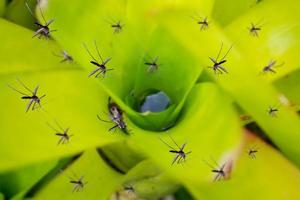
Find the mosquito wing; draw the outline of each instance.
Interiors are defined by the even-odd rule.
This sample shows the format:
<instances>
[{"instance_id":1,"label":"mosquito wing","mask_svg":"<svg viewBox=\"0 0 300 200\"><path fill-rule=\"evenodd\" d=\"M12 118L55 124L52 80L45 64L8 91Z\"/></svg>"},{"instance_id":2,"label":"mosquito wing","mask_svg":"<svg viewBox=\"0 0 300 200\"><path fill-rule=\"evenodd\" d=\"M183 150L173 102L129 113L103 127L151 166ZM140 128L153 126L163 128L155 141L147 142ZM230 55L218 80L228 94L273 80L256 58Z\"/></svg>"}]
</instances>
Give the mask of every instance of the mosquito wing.
<instances>
[{"instance_id":1,"label":"mosquito wing","mask_svg":"<svg viewBox=\"0 0 300 200\"><path fill-rule=\"evenodd\" d=\"M36 95L39 88L39 85L34 89L33 94L34 95Z\"/></svg>"},{"instance_id":2,"label":"mosquito wing","mask_svg":"<svg viewBox=\"0 0 300 200\"><path fill-rule=\"evenodd\" d=\"M26 108L26 112L28 112L31 106L34 101L34 99L31 99Z\"/></svg>"},{"instance_id":3,"label":"mosquito wing","mask_svg":"<svg viewBox=\"0 0 300 200\"><path fill-rule=\"evenodd\" d=\"M103 65L106 65L111 59L112 58L107 58L103 63Z\"/></svg>"},{"instance_id":4,"label":"mosquito wing","mask_svg":"<svg viewBox=\"0 0 300 200\"><path fill-rule=\"evenodd\" d=\"M174 158L172 162L172 165L175 163L180 156L180 154L177 154Z\"/></svg>"},{"instance_id":5,"label":"mosquito wing","mask_svg":"<svg viewBox=\"0 0 300 200\"><path fill-rule=\"evenodd\" d=\"M88 77L90 77L100 70L100 68L97 68L91 72Z\"/></svg>"},{"instance_id":6,"label":"mosquito wing","mask_svg":"<svg viewBox=\"0 0 300 200\"><path fill-rule=\"evenodd\" d=\"M184 143L180 149L180 151L184 151L183 150L185 147L187 143Z\"/></svg>"},{"instance_id":7,"label":"mosquito wing","mask_svg":"<svg viewBox=\"0 0 300 200\"><path fill-rule=\"evenodd\" d=\"M45 25L45 26L49 26L51 24L56 20L54 19L52 19L48 21Z\"/></svg>"}]
</instances>

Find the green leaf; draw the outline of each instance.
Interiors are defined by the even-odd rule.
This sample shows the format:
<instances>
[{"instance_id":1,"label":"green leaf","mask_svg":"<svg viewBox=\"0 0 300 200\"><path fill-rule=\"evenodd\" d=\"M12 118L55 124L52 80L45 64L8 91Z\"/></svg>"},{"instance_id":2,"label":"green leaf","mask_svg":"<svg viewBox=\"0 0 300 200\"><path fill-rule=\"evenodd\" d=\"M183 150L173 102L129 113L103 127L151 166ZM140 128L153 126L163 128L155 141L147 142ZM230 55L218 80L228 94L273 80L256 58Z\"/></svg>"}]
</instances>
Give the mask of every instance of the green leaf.
<instances>
[{"instance_id":1,"label":"green leaf","mask_svg":"<svg viewBox=\"0 0 300 200\"><path fill-rule=\"evenodd\" d=\"M172 178L167 174L163 172L150 160L145 160L140 162L125 175L123 185L132 189L133 187L134 193L137 197L149 199L156 199L161 197L172 193L176 191L180 184Z\"/></svg>"},{"instance_id":2,"label":"green leaf","mask_svg":"<svg viewBox=\"0 0 300 200\"><path fill-rule=\"evenodd\" d=\"M155 163L173 177L185 184L199 184L205 182L210 179L209 175L210 168L202 161L210 158L211 155L217 160L224 156L228 156L229 151L239 142L240 134L240 129L238 121L228 98L212 83L202 83L196 85L191 92L187 100L177 125L170 129L164 134L157 135L152 132L148 132L140 129L138 134L133 134L131 138L149 157L155 161ZM175 155L169 152L170 148L158 139L160 138L167 143L177 149L169 136L173 137L179 147L186 142L185 152L192 151L187 157L186 161L183 165L179 164L171 165Z\"/></svg>"},{"instance_id":3,"label":"green leaf","mask_svg":"<svg viewBox=\"0 0 300 200\"><path fill-rule=\"evenodd\" d=\"M300 75L300 70L297 70L293 72L273 82L273 83L277 89L283 93L287 98L292 106L297 110L300 110L300 96L299 89Z\"/></svg>"},{"instance_id":4,"label":"green leaf","mask_svg":"<svg viewBox=\"0 0 300 200\"><path fill-rule=\"evenodd\" d=\"M55 161L50 161L48 162L47 162L31 166L29 166L13 171L4 174L0 174L0 191L5 194L6 197L11 199L14 195L16 199L17 198L22 198L31 187L35 184L49 171L58 163Z\"/></svg>"},{"instance_id":5,"label":"green leaf","mask_svg":"<svg viewBox=\"0 0 300 200\"><path fill-rule=\"evenodd\" d=\"M27 2L31 10L34 11L35 5L36 5L36 1L32 0L14 0L10 2L7 7L4 14L4 18L12 22L17 24L31 29L35 29L37 28L35 24L34 25L35 20L34 18L30 13L26 6L25 2Z\"/></svg>"},{"instance_id":6,"label":"green leaf","mask_svg":"<svg viewBox=\"0 0 300 200\"><path fill-rule=\"evenodd\" d=\"M300 184L300 174L299 170L276 150L253 136L247 138L247 140L240 155L241 156L235 167L230 179L229 180L202 186L195 188L190 188L194 194L196 194L198 198L210 200L217 199L220 197L223 199L243 199L247 200L253 199L253 195L255 195L255 199L262 200L287 199L299 199L300 197L298 184ZM258 147L258 151L256 154L256 159L251 159L246 152L249 148L254 146Z\"/></svg>"},{"instance_id":7,"label":"green leaf","mask_svg":"<svg viewBox=\"0 0 300 200\"><path fill-rule=\"evenodd\" d=\"M272 140L283 152L287 157L300 165L300 152L298 147L298 143L300 136L299 118L294 111L290 110L288 106L281 106L278 117L272 117L267 113L270 106L279 107L281 94L280 95L271 84L264 80L251 68L252 63L247 58L247 54L243 54L243 52L233 48L230 53L226 58L227 62L224 66L228 70L229 74L216 75L211 69L207 69L211 75L219 85L227 91L244 110L252 116L255 121L259 124ZM204 33L200 34L195 24L187 23L187 20L180 18L187 13L172 13L178 17L165 18L165 24L178 39L198 57L199 63L205 66L212 66L212 62L208 58L217 55L222 42L226 51L232 44L226 37L217 27L213 27ZM179 26L186 27L179 31L175 27L168 25L170 20L172 23L177 22ZM208 47L206 48L199 48L199 44Z\"/></svg>"},{"instance_id":8,"label":"green leaf","mask_svg":"<svg viewBox=\"0 0 300 200\"><path fill-rule=\"evenodd\" d=\"M130 140L125 140L127 141L122 141L120 142L107 145L98 150L99 153L102 154L108 159L120 170L125 173L135 166L136 164L145 159L145 156L141 154L141 153L135 146L135 144L131 143Z\"/></svg>"},{"instance_id":9,"label":"green leaf","mask_svg":"<svg viewBox=\"0 0 300 200\"><path fill-rule=\"evenodd\" d=\"M212 13L212 16L217 23L221 26L223 27L229 24L237 18L242 15L249 10L250 10L251 7L255 5L255 0L242 0L244 1L236 0L225 1L221 0L214 0L214 5Z\"/></svg>"},{"instance_id":10,"label":"green leaf","mask_svg":"<svg viewBox=\"0 0 300 200\"><path fill-rule=\"evenodd\" d=\"M50 199L100 199L108 199L115 189L121 184L122 180L122 175L116 172L107 165L99 156L96 150L88 150L76 161L69 167L65 170L50 183L44 188L35 195L34 199L38 200L39 199L45 200ZM74 185L70 183L70 179L75 180L82 176L84 176L83 181L88 183L84 187L82 191L78 192L72 192Z\"/></svg>"},{"instance_id":11,"label":"green leaf","mask_svg":"<svg viewBox=\"0 0 300 200\"><path fill-rule=\"evenodd\" d=\"M72 65L65 63L61 64L59 63L61 59L54 56L53 54L55 51L56 55L61 49L54 41L50 40L41 40L36 38L32 38L33 32L3 19L0 19L0 25L3 30L6 30L0 32L1 48L0 50L1 58L0 62L1 66L6 66L0 68L0 75L4 75L15 74L21 72L38 72L48 70L72 69L79 67L76 65Z\"/></svg>"},{"instance_id":12,"label":"green leaf","mask_svg":"<svg viewBox=\"0 0 300 200\"><path fill-rule=\"evenodd\" d=\"M102 56L112 58L108 65L115 69L108 74L102 82L105 89L114 99L127 113L131 119L141 126L148 129L155 130L166 127L174 121L180 110L186 97L192 86L196 81L202 69L195 63L195 59L190 55L189 51L184 49L168 32L160 28L149 29L149 38L145 39L136 38L136 36L144 37L142 31L128 19L139 18L139 16L126 11L126 3L120 0L110 1L103 0L101 2L84 5L84 9L79 17L75 8L81 7L82 2L74 2L73 8L65 12L61 12L66 8L58 1L51 1L47 10L47 16L56 18L55 26L60 32L53 35L59 42L70 49L70 52L74 53L80 64L92 71L92 66L89 62L91 59L83 47L83 42L86 42L94 55L97 56L95 48L92 41L101 39L98 43ZM175 111L175 107L166 112L160 113L141 114L133 110L123 102L132 91L138 94L152 88L165 91L171 98L175 106L179 105ZM158 71L153 74L146 73L147 70L144 63L147 55L151 57L158 56L163 65ZM109 23L115 23L119 20L126 25L120 33L116 34ZM178 56L174 57L168 50L170 48L177 52ZM174 74L174 65L181 65L180 66ZM175 88L169 83L177 83ZM90 7L93 7L93 12L90 12ZM91 26L96 30L90 31ZM135 82L133 77L138 77ZM181 81L183 77L187 81ZM157 44L160 44L159 49Z\"/></svg>"},{"instance_id":13,"label":"green leaf","mask_svg":"<svg viewBox=\"0 0 300 200\"><path fill-rule=\"evenodd\" d=\"M30 89L40 85L38 95L46 94L45 98L41 100L42 108L25 113L25 109L28 101L21 99L19 94L7 87L7 83L20 90L27 92L16 80L15 77L8 76L4 77L0 80L0 87L2 92L0 101L2 117L0 119L0 144L1 148L0 155L0 171L16 168L35 163L66 156L79 152L87 148L104 145L122 138L123 137L115 137L108 134L109 127L98 120L96 115L104 110L107 106L107 97L101 89L99 83L88 79L82 71L60 71L18 76ZM57 145L59 137L55 135L55 131L48 127L46 123L49 123L57 129L55 121L56 119L64 129L70 127L69 134L74 135L68 144L62 145Z\"/></svg>"},{"instance_id":14,"label":"green leaf","mask_svg":"<svg viewBox=\"0 0 300 200\"><path fill-rule=\"evenodd\" d=\"M250 67L256 72L256 76L259 76L267 80L275 80L280 78L300 67L300 62L296 58L300 49L300 41L299 36L300 32L299 17L297 5L300 5L298 2L286 0L286 1L266 2L260 6L257 7L234 22L225 28L224 32L231 40L234 44L243 54L251 63ZM284 64L282 66L274 69L277 73L272 73L266 74L262 73L263 68L268 65L271 60L277 61L276 65ZM251 35L249 31L251 27L251 23L262 29L258 33L258 37ZM275 10L280 10L280 14L273 11Z\"/></svg>"},{"instance_id":15,"label":"green leaf","mask_svg":"<svg viewBox=\"0 0 300 200\"><path fill-rule=\"evenodd\" d=\"M0 0L0 16L1 18L4 13L6 5L6 0Z\"/></svg>"}]
</instances>

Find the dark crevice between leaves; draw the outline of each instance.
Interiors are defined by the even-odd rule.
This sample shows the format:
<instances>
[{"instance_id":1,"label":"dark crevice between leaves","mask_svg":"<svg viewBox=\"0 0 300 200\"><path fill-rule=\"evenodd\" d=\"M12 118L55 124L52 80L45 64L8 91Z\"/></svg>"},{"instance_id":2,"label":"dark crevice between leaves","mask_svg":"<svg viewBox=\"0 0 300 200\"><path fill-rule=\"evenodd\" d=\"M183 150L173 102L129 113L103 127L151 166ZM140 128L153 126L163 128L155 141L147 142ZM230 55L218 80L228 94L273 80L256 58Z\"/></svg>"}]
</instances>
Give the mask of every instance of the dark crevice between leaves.
<instances>
[{"instance_id":1,"label":"dark crevice between leaves","mask_svg":"<svg viewBox=\"0 0 300 200\"><path fill-rule=\"evenodd\" d=\"M266 134L259 126L257 123L253 122L250 123L246 125L245 126L246 130L247 129L263 140L267 143L271 145L273 147L278 150L280 150Z\"/></svg>"},{"instance_id":2,"label":"dark crevice between leaves","mask_svg":"<svg viewBox=\"0 0 300 200\"><path fill-rule=\"evenodd\" d=\"M98 153L102 160L113 170L121 174L125 174L146 158L146 157L143 153L142 154L138 148L136 148L135 144L127 140L123 140L123 141L112 143L98 149L97 150Z\"/></svg>"},{"instance_id":3,"label":"dark crevice between leaves","mask_svg":"<svg viewBox=\"0 0 300 200\"><path fill-rule=\"evenodd\" d=\"M59 174L73 164L82 154L83 153L81 153L74 156L66 158L64 158L58 162L58 164L51 170L38 182L27 192L25 196L26 198L30 198L34 197L34 195L49 183Z\"/></svg>"},{"instance_id":4,"label":"dark crevice between leaves","mask_svg":"<svg viewBox=\"0 0 300 200\"><path fill-rule=\"evenodd\" d=\"M183 187L182 187L178 189L174 194L176 200L192 200L194 199L189 193L187 189Z\"/></svg>"},{"instance_id":5,"label":"dark crevice between leaves","mask_svg":"<svg viewBox=\"0 0 300 200\"><path fill-rule=\"evenodd\" d=\"M121 169L116 165L115 164L111 159L110 161L110 158L106 155L102 149L97 149L97 151L99 155L107 165L115 171L121 174L125 175L127 173Z\"/></svg>"}]
</instances>

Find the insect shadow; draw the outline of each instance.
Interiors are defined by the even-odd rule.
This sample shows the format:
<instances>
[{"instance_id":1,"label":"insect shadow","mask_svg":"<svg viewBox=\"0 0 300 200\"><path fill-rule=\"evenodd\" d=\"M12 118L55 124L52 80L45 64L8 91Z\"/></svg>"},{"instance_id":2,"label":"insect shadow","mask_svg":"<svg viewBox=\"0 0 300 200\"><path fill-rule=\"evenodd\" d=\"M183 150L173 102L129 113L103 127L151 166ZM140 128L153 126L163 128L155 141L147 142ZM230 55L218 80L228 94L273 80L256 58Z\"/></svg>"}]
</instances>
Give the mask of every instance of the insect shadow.
<instances>
[{"instance_id":1,"label":"insect shadow","mask_svg":"<svg viewBox=\"0 0 300 200\"><path fill-rule=\"evenodd\" d=\"M251 147L249 147L246 153L247 153L250 158L255 159L256 157L256 153L258 153L258 150L259 148L255 146Z\"/></svg>"},{"instance_id":2,"label":"insect shadow","mask_svg":"<svg viewBox=\"0 0 300 200\"><path fill-rule=\"evenodd\" d=\"M37 94L39 87L39 85L37 85L33 91L28 87L19 79L17 77L17 82L18 80L19 84L23 86L25 90L26 90L30 93L27 93L20 91L9 85L8 86L8 87L22 95L25 95L20 98L25 100L29 101L29 102L26 107L26 112L27 112L31 109L32 111L38 108L42 108L41 103L41 99L42 99L47 95L43 94L43 95L39 97Z\"/></svg>"},{"instance_id":3,"label":"insect shadow","mask_svg":"<svg viewBox=\"0 0 300 200\"><path fill-rule=\"evenodd\" d=\"M162 65L158 63L158 61L159 57L157 56L154 58L144 58L144 65L147 66L147 71L148 73L152 73L158 70L158 68ZM145 56L148 57L150 56Z\"/></svg>"},{"instance_id":4,"label":"insect shadow","mask_svg":"<svg viewBox=\"0 0 300 200\"><path fill-rule=\"evenodd\" d=\"M224 169L226 165L226 163L222 164L222 166L220 166L211 156L211 161L212 159L213 164L211 164L205 160L202 161L205 162L211 169L211 173L212 171L215 175L216 174L213 180L214 181L219 181L225 179L226 175L225 171L224 170Z\"/></svg>"},{"instance_id":5,"label":"insect shadow","mask_svg":"<svg viewBox=\"0 0 300 200\"><path fill-rule=\"evenodd\" d=\"M54 19L52 19L48 21L45 18L42 10L40 6L40 0L37 0L37 5L39 9L41 16L44 22L44 24L40 23L33 13L29 6L27 2L25 2L27 8L29 12L36 21L35 24L36 26L37 24L38 30L36 30L34 35L31 37L33 38L37 36L38 36L39 39L43 36L47 38L51 37L50 36L50 33L53 32L58 31L56 30L50 30L49 26L54 22Z\"/></svg>"},{"instance_id":6,"label":"insect shadow","mask_svg":"<svg viewBox=\"0 0 300 200\"><path fill-rule=\"evenodd\" d=\"M60 138L57 145L69 143L70 139L73 135L71 135L69 134L69 130L70 128L68 127L64 129L55 119L55 123L58 128L58 129L53 127L50 123L47 123L47 124L51 129L55 131L55 135L59 137L60 137Z\"/></svg>"},{"instance_id":7,"label":"insect shadow","mask_svg":"<svg viewBox=\"0 0 300 200\"><path fill-rule=\"evenodd\" d=\"M125 24L122 23L121 20L115 21L117 20L110 19L105 21L111 25L109 26L113 29L113 33L115 34L120 33L123 29L125 25Z\"/></svg>"},{"instance_id":8,"label":"insect shadow","mask_svg":"<svg viewBox=\"0 0 300 200\"><path fill-rule=\"evenodd\" d=\"M175 157L173 158L172 165L176 163L179 164L181 164L186 161L186 159L187 155L191 153L192 151L185 152L185 150L184 149L187 143L188 142L186 142L180 146L176 143L174 139L169 135L168 135L169 137L175 145L176 146L175 148L167 143L163 140L160 138L158 139L168 147L172 150L169 150L170 153L175 154Z\"/></svg>"},{"instance_id":9,"label":"insect shadow","mask_svg":"<svg viewBox=\"0 0 300 200\"><path fill-rule=\"evenodd\" d=\"M92 71L89 75L89 77L93 76L94 74L97 79L101 74L103 78L104 78L107 71L115 70L112 68L108 69L106 66L111 59L112 58L108 58L104 60L103 60L98 48L96 41L94 41L95 48L100 59L100 62L96 59L95 58L91 53L85 43L83 43L83 45L87 52L90 56L92 59L93 60L89 62L97 67L96 68L96 69Z\"/></svg>"},{"instance_id":10,"label":"insect shadow","mask_svg":"<svg viewBox=\"0 0 300 200\"><path fill-rule=\"evenodd\" d=\"M106 114L110 117L110 121L102 119L98 114L97 117L100 121L108 123L112 123L115 125L108 130L110 131L115 130L118 128L124 132L125 134L129 135L130 131L127 128L127 126L125 122L124 123L123 112L117 104L111 101L111 99L109 96L108 103L108 111L110 112Z\"/></svg>"},{"instance_id":11,"label":"insect shadow","mask_svg":"<svg viewBox=\"0 0 300 200\"><path fill-rule=\"evenodd\" d=\"M228 61L224 59L226 58L226 57L232 48L233 46L232 44L224 56L219 60L220 55L223 48L223 44L222 42L221 47L216 58L209 57L209 58L213 63L215 65L211 66L208 66L208 68L210 68L216 73L214 74L220 73L218 74L228 73L228 72L224 66L222 65Z\"/></svg>"},{"instance_id":12,"label":"insect shadow","mask_svg":"<svg viewBox=\"0 0 300 200\"><path fill-rule=\"evenodd\" d=\"M207 17L202 17L198 15L200 14L196 13L195 12L194 16L191 16L192 19L195 20L200 27L201 32L202 31L205 30L209 28L209 22Z\"/></svg>"},{"instance_id":13,"label":"insect shadow","mask_svg":"<svg viewBox=\"0 0 300 200\"><path fill-rule=\"evenodd\" d=\"M271 73L275 74L276 72L276 68L280 67L284 65L284 62L280 64L276 65L277 61L275 60L270 60L268 64L265 66L263 68L261 73L265 74L270 73Z\"/></svg>"},{"instance_id":14,"label":"insect shadow","mask_svg":"<svg viewBox=\"0 0 300 200\"><path fill-rule=\"evenodd\" d=\"M72 62L74 61L72 56L71 56L64 50L59 53L61 54L57 54L53 52L53 54L54 56L62 58L63 59L59 62L62 63L67 62L67 61L71 63Z\"/></svg>"}]
</instances>

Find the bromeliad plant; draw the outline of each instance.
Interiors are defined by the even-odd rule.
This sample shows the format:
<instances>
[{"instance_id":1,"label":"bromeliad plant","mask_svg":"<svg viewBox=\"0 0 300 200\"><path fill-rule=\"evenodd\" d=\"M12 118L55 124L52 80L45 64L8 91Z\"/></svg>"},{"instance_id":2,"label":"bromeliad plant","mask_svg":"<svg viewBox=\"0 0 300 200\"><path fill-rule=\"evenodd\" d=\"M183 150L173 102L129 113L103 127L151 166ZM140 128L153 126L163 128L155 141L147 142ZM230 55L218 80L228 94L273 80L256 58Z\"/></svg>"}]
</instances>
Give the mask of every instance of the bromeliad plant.
<instances>
[{"instance_id":1,"label":"bromeliad plant","mask_svg":"<svg viewBox=\"0 0 300 200\"><path fill-rule=\"evenodd\" d=\"M8 1L0 0L0 14L4 17L0 20L1 68L0 175L0 199L158 199L170 195L177 199L251 199L254 194L256 199L299 199L300 132L299 119L296 112L299 108L299 61L296 57L300 48L297 2L290 0L236 1L208 0L190 1L134 0L66 1L52 0L39 2L19 0Z\"/></svg>"}]
</instances>

